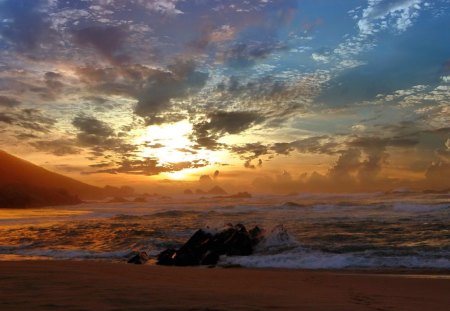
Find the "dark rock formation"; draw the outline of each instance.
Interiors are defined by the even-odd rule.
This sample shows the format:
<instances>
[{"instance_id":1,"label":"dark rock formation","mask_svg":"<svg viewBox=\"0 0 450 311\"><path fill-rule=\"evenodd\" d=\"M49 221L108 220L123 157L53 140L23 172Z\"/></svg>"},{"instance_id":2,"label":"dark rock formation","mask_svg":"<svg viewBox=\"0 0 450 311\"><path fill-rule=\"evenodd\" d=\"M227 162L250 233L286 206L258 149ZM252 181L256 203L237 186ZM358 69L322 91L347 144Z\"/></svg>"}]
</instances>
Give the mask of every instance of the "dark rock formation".
<instances>
[{"instance_id":1,"label":"dark rock formation","mask_svg":"<svg viewBox=\"0 0 450 311\"><path fill-rule=\"evenodd\" d=\"M260 242L263 236L263 231L259 227L255 227L249 231L241 224L234 226L230 224L226 229L216 233L212 233L201 229L195 232L187 242L178 250L172 249L168 249L160 253L157 258L157 263L161 265L189 266L200 265L216 265L221 255L234 256L244 256L251 255L255 246Z\"/></svg>"},{"instance_id":2,"label":"dark rock formation","mask_svg":"<svg viewBox=\"0 0 450 311\"><path fill-rule=\"evenodd\" d=\"M184 189L184 194L187 195L192 195L193 193L194 192L190 189L186 189L185 191Z\"/></svg>"},{"instance_id":3,"label":"dark rock formation","mask_svg":"<svg viewBox=\"0 0 450 311\"><path fill-rule=\"evenodd\" d=\"M140 252L135 255L136 256L131 257L128 261L128 263L137 264L142 264L146 263L149 259L149 258L146 252Z\"/></svg>"},{"instance_id":4,"label":"dark rock formation","mask_svg":"<svg viewBox=\"0 0 450 311\"><path fill-rule=\"evenodd\" d=\"M226 195L227 193L224 189L218 186L214 186L214 187L210 189L207 193L207 194L214 195Z\"/></svg>"},{"instance_id":5,"label":"dark rock formation","mask_svg":"<svg viewBox=\"0 0 450 311\"><path fill-rule=\"evenodd\" d=\"M281 206L288 208L294 208L305 207L305 205L303 204L298 203L290 201L286 202Z\"/></svg>"},{"instance_id":6,"label":"dark rock formation","mask_svg":"<svg viewBox=\"0 0 450 311\"><path fill-rule=\"evenodd\" d=\"M174 263L174 259L176 255L176 250L172 248L169 248L162 252L158 255L158 264L163 265L173 265Z\"/></svg>"}]
</instances>

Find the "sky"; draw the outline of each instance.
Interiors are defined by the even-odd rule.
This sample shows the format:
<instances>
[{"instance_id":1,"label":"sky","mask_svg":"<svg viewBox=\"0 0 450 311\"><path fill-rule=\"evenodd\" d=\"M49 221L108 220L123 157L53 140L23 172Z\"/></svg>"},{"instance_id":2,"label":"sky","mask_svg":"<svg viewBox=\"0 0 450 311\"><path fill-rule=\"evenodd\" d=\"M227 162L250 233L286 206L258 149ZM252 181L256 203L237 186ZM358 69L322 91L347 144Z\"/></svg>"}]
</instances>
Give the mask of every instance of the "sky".
<instances>
[{"instance_id":1,"label":"sky","mask_svg":"<svg viewBox=\"0 0 450 311\"><path fill-rule=\"evenodd\" d=\"M446 189L450 184L450 0L208 0L0 0L0 148L51 170L97 185L126 185L151 189L181 188L197 184L221 184L231 191L245 189L260 192L342 192L411 189Z\"/></svg>"}]
</instances>

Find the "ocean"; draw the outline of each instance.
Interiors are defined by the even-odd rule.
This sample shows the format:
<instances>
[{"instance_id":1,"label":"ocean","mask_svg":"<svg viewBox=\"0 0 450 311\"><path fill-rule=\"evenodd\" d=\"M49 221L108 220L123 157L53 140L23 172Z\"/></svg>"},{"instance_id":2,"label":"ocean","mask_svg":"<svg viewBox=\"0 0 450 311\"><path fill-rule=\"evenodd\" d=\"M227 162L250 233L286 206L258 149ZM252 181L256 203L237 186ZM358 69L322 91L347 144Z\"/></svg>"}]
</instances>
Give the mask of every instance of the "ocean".
<instances>
[{"instance_id":1,"label":"ocean","mask_svg":"<svg viewBox=\"0 0 450 311\"><path fill-rule=\"evenodd\" d=\"M256 224L266 230L266 238L256 249L253 255L240 257L220 257L220 265L238 265L250 267L326 269L450 269L450 194L396 193L319 194L304 193L290 196L256 196L246 199L222 199L210 197L184 196L169 198L148 198L148 202L111 203L101 202L92 202L74 206L54 207L19 210L0 210L0 260L28 260L51 259L114 261L125 262L135 251L145 251L153 257L166 248L181 246L198 228L219 229L230 223L235 224L240 223L250 228Z\"/></svg>"}]
</instances>

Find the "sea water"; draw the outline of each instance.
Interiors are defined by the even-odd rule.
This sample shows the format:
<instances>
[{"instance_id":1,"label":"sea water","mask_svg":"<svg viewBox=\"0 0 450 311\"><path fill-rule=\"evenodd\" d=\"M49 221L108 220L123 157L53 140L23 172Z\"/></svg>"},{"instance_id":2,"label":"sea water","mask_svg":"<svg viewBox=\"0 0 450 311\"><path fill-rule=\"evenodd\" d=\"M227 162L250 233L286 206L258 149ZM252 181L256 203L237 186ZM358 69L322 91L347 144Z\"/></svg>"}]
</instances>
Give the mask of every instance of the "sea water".
<instances>
[{"instance_id":1,"label":"sea water","mask_svg":"<svg viewBox=\"0 0 450 311\"><path fill-rule=\"evenodd\" d=\"M135 251L146 251L152 256L169 247L179 247L199 228L219 229L230 223L234 224L241 223L249 228L256 225L266 229L266 238L255 250L253 256L239 257L221 257L220 264L253 267L270 267L320 269L387 268L450 269L450 194L394 193L363 193L359 194L301 194L289 196L256 196L246 199L230 199L194 196L184 196L169 198L150 198L144 203L116 203L94 202L73 206L18 210L0 210L0 260L55 259L126 261Z\"/></svg>"}]
</instances>

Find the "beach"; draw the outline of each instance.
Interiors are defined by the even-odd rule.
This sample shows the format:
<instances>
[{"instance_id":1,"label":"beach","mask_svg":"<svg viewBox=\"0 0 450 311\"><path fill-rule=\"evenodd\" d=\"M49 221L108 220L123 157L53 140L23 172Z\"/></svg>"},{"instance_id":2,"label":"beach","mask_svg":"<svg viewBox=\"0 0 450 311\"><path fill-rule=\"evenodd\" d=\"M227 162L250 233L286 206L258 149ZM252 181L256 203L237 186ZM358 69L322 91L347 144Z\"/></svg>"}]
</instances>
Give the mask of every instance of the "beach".
<instances>
[{"instance_id":1,"label":"beach","mask_svg":"<svg viewBox=\"0 0 450 311\"><path fill-rule=\"evenodd\" d=\"M163 267L151 265L137 265L92 261L37 261L0 261L0 310L261 310L393 310L431 310L436 311L447 310L450 303L450 273L382 273L338 270L330 271L271 269L175 267Z\"/></svg>"}]
</instances>

